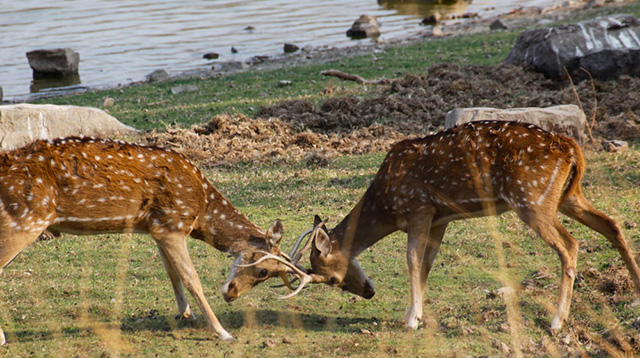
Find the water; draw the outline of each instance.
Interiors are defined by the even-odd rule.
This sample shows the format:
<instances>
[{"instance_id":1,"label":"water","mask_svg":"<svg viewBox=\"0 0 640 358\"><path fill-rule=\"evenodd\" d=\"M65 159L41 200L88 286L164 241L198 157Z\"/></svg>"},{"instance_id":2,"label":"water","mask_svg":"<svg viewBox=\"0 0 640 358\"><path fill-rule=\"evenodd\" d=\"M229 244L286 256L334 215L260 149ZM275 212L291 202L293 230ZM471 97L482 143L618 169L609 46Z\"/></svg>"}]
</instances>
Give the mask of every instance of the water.
<instances>
[{"instance_id":1,"label":"water","mask_svg":"<svg viewBox=\"0 0 640 358\"><path fill-rule=\"evenodd\" d=\"M17 99L31 92L43 91L50 87L81 85L95 87L111 86L144 79L146 75L157 69L164 69L171 73L202 68L210 68L213 62L202 58L203 54L213 51L220 54L219 62L231 60L243 61L257 55L282 55L284 43L294 43L300 47L328 45L337 47L353 45L357 42L346 37L345 32L360 14L376 15L381 24L382 39L405 36L420 30L420 19L437 11L443 14L452 13L476 12L483 16L489 16L521 6L553 6L554 0L523 1L503 0L466 1L462 0L422 0L396 1L352 0L348 1L330 0L305 1L289 0L254 0L250 1L204 0L61 0L54 1L28 0L13 1L3 0L0 9L0 84L3 88L5 100ZM25 53L36 49L69 47L80 53L80 76L61 82L34 81ZM239 51L234 55L231 51L232 45ZM256 29L248 30L249 25Z\"/></svg>"}]
</instances>

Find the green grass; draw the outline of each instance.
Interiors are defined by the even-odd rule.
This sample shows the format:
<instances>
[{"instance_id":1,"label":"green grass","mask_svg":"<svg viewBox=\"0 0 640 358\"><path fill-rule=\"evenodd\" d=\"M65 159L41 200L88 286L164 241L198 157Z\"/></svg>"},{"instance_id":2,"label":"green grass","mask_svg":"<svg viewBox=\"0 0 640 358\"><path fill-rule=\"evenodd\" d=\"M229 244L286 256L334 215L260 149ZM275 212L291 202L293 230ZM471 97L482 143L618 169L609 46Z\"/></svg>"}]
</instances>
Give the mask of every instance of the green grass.
<instances>
[{"instance_id":1,"label":"green grass","mask_svg":"<svg viewBox=\"0 0 640 358\"><path fill-rule=\"evenodd\" d=\"M518 284L546 266L549 276L540 280L546 287L518 292L523 325L520 341L539 345L544 336L558 350L563 345L547 332L557 294L559 261L553 252L512 214L504 214L493 227L490 220L477 219L451 223L431 276L425 298L426 326L415 332L405 332L400 321L409 303L409 287L406 263L406 235L393 234L359 256L362 266L377 286L377 295L368 301L323 285L311 287L287 302L275 299L286 291L262 284L231 305L223 302L218 290L226 276L232 259L194 239L189 241L190 252L200 274L209 302L225 327L239 340L225 344L212 336L201 317L194 323L175 321L176 309L172 291L152 239L147 236L111 235L83 237L68 236L31 245L3 273L1 315L9 343L0 353L10 357L29 356L95 356L119 354L123 356L313 356L363 356L375 354L404 357L420 356L499 356L500 351L492 346L494 338L513 347L503 299L493 294L500 286L502 272L496 259L496 239L490 234L494 228L500 239L512 244L503 248L507 275ZM230 200L260 226L266 228L277 216L284 221L286 237L282 246L288 249L296 235L310 226L313 214L320 214L335 225L359 199L381 162L382 154L338 158L326 167L310 170L301 165L271 166L238 166L208 171L207 175ZM626 177L638 167L624 168L619 164L640 161L640 151L636 149L622 154L588 153L587 197L620 222L640 222L638 187ZM600 293L592 280L585 278L576 286L571 321L560 338L583 329L597 336L616 322L623 333L637 334L630 325L637 316L637 309L628 308L635 295L630 290L612 295ZM590 268L601 270L622 264L618 255L604 238L567 219L566 227L578 238L582 248L578 266L581 273ZM635 251L640 250L640 229L624 231ZM589 353L602 352L594 344ZM274 346L265 348L265 342L273 342ZM281 343L285 337L293 343Z\"/></svg>"},{"instance_id":2,"label":"green grass","mask_svg":"<svg viewBox=\"0 0 640 358\"><path fill-rule=\"evenodd\" d=\"M202 80L197 78L140 85L73 96L47 99L45 103L96 106L102 98L108 96L115 99L115 105L109 108L109 112L126 124L141 129L162 128L170 124L188 125L208 122L213 116L223 113L242 113L249 116L255 115L260 107L284 100L305 99L316 102L327 97L324 93L326 88L332 88L334 95L349 93L366 95L373 89L350 82L345 82L335 78L322 78L320 71L330 68L336 68L346 72L359 74L366 78L395 78L410 73L423 73L430 65L445 62L473 63L494 65L501 62L508 52L517 32L493 34L489 41L485 35L458 37L445 41L428 41L404 47L390 48L375 54L354 57L319 65L313 65L274 70L245 72L217 78ZM198 85L199 91L172 95L171 87L181 84ZM284 87L277 86L279 80L291 81L292 85Z\"/></svg>"},{"instance_id":3,"label":"green grass","mask_svg":"<svg viewBox=\"0 0 640 358\"><path fill-rule=\"evenodd\" d=\"M509 212L496 221L479 219L451 223L428 283L425 299L426 322L419 331L405 332L400 320L409 304L409 287L406 263L406 235L393 234L359 256L364 269L376 284L377 295L368 301L326 286L312 286L287 302L275 299L286 291L262 284L231 305L224 303L218 289L227 276L232 259L196 240L187 241L210 304L226 329L239 340L232 343L220 342L207 329L201 315L195 323L177 321L174 296L151 237L134 235L68 236L31 245L4 270L0 282L0 322L7 335L8 345L0 349L0 357L123 357L153 356L236 357L255 356L278 357L377 356L408 357L507 356L494 345L495 339L513 347L521 341L524 356L560 356L567 354L562 339L579 354L583 348L588 356L608 356L605 349L622 350L612 337L615 327L625 336L638 337L632 325L639 311L628 304L636 297L628 290L613 295L600 293L593 278L580 276L576 285L570 322L557 338L548 332L557 294L559 261L555 253ZM500 64L518 34L516 30L423 42L326 64L240 74L204 80L188 79L47 99L46 103L94 106L107 95L117 100L109 111L124 122L140 129L156 129L175 123L181 126L205 122L219 113L255 114L259 106L289 99L324 100L324 88L331 87L334 95L349 93L369 97L376 89L318 75L321 70L335 68L371 79L423 73L430 65L444 62L483 64ZM329 226L336 225L359 199L382 161L383 153L334 158L327 167L306 167L303 163L279 165L231 165L205 170L218 189L263 229L278 217L286 226L283 246L288 250L295 236L311 226L314 214L330 219ZM625 234L634 251L640 251L640 148L634 147L622 154L587 153L589 169L584 181L586 194L593 204L626 225ZM619 256L605 239L580 225L563 219L580 244L579 272L602 271L622 264ZM517 284L542 273L538 286L518 292L520 334L513 334L507 320L505 301L494 293L502 286L500 277L506 276ZM172 95L169 88L178 84L196 84L200 91ZM506 267L501 270L496 258L497 248L503 251ZM640 5L628 5L623 12L640 14ZM277 87L278 80L291 80L292 86Z\"/></svg>"},{"instance_id":4,"label":"green grass","mask_svg":"<svg viewBox=\"0 0 640 358\"><path fill-rule=\"evenodd\" d=\"M66 104L89 106L97 106L102 98L109 96L115 99L115 105L108 108L109 112L126 124L141 129L162 129L173 124L184 126L208 122L213 116L224 113L242 113L249 116L256 115L260 107L285 100L306 99L315 103L328 97L351 93L360 96L370 96L377 92L374 86L364 86L330 77L323 78L319 73L323 70L334 68L369 79L402 77L407 74L422 74L432 65L442 63L497 65L503 61L522 29L511 29L507 31L471 35L424 41L408 45L388 48L366 55L347 57L324 64L308 65L274 70L250 71L227 76L204 79L193 78L138 85L77 95L52 98L39 101L39 103ZM616 13L627 13L640 16L640 4L632 4L619 8L606 7L571 15L575 17L562 22ZM199 91L171 94L171 87L181 84L192 84L198 86ZM292 81L292 85L283 87L277 86L280 80ZM327 88L331 89L330 95L324 94Z\"/></svg>"}]
</instances>

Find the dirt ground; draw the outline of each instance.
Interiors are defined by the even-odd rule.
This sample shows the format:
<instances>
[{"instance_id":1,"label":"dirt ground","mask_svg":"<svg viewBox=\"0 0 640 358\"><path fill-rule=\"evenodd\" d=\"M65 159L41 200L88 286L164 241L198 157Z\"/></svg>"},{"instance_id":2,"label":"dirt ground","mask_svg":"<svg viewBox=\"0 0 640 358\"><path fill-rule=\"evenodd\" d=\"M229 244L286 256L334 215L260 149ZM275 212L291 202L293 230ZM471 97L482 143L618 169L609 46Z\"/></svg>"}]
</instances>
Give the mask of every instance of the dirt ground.
<instances>
[{"instance_id":1,"label":"dirt ground","mask_svg":"<svg viewBox=\"0 0 640 358\"><path fill-rule=\"evenodd\" d=\"M454 108L483 106L500 108L519 107L544 107L562 104L582 104L597 143L603 139L640 140L640 78L622 77L617 82L583 81L575 86L575 91L569 82L559 83L546 79L541 74L508 64L490 66L441 64L433 66L424 74L418 76L410 75L393 80L390 84L377 85L374 97L363 98L353 95L336 96L316 104L304 100L286 101L262 108L254 119L239 115L219 115L206 124L186 129L172 128L165 133L151 132L142 139L148 143L166 145L179 149L204 165L237 162L253 162L306 161L328 160L339 155L387 151L392 144L406 137L426 135L443 128L446 113Z\"/></svg>"}]
</instances>

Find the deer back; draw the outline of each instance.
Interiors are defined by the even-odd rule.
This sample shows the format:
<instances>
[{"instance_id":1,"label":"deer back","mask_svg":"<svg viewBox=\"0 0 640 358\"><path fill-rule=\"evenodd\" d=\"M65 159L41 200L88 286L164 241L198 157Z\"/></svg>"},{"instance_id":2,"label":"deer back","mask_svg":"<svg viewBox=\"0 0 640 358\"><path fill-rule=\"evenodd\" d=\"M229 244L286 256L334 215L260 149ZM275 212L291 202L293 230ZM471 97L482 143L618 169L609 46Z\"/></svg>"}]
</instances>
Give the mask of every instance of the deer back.
<instances>
[{"instance_id":1,"label":"deer back","mask_svg":"<svg viewBox=\"0 0 640 358\"><path fill-rule=\"evenodd\" d=\"M436 210L436 220L443 217L462 218L484 211L487 203L496 205L498 211L537 205L551 205L557 208L570 184L573 191L579 188L579 181L584 171L584 159L577 143L570 138L545 131L533 125L515 122L491 121L483 121L470 123L419 139L402 141L394 146L387 155L369 190L365 210L374 206L388 214L399 215L422 210ZM570 176L578 177L573 185Z\"/></svg>"},{"instance_id":2,"label":"deer back","mask_svg":"<svg viewBox=\"0 0 640 358\"><path fill-rule=\"evenodd\" d=\"M52 229L79 234L110 232L147 232L168 230L190 232L198 216L204 215L209 197L217 193L197 167L182 155L167 149L142 146L116 141L87 138L66 138L52 141L37 141L30 145L5 154L0 162L0 199L2 203L4 221L11 227L27 231L44 229L50 225Z\"/></svg>"}]
</instances>

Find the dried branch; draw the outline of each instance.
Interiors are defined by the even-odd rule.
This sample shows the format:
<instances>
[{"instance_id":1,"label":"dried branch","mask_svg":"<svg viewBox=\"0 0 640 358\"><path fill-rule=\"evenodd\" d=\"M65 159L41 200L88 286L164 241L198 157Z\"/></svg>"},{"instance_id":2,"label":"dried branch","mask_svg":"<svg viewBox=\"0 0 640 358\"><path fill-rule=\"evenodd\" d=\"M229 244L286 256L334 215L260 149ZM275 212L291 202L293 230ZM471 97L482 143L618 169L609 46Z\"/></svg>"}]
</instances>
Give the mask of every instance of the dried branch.
<instances>
[{"instance_id":1,"label":"dried branch","mask_svg":"<svg viewBox=\"0 0 640 358\"><path fill-rule=\"evenodd\" d=\"M592 116L591 127L595 127L595 122L596 118L598 101L597 100L597 94L595 86L593 77L589 71L582 67L578 68L585 72L589 76L591 83L592 88L594 95L594 107L592 112Z\"/></svg>"},{"instance_id":2,"label":"dried branch","mask_svg":"<svg viewBox=\"0 0 640 358\"><path fill-rule=\"evenodd\" d=\"M365 84L371 84L375 85L380 84L387 84L393 81L388 79L372 80L367 80L360 76L359 75L351 74L338 70L334 69L330 69L321 72L320 74L326 76L332 76L337 77L343 80L355 81L356 83Z\"/></svg>"},{"instance_id":3,"label":"dried branch","mask_svg":"<svg viewBox=\"0 0 640 358\"><path fill-rule=\"evenodd\" d=\"M581 101L576 89L575 85L571 76L565 66L563 68L570 82L572 89L577 100L580 108L584 114L584 109L582 105ZM590 139L592 143L595 143L595 140L592 134L591 126L590 126L588 122L587 121L586 126Z\"/></svg>"}]
</instances>

